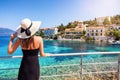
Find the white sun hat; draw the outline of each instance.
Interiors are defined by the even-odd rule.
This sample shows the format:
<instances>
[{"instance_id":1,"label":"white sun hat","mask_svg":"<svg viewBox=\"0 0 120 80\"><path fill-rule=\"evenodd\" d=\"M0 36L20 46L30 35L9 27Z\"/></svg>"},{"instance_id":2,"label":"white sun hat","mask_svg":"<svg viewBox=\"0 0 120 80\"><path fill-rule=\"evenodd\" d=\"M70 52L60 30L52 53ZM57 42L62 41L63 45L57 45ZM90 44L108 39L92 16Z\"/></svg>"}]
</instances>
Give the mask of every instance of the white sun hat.
<instances>
[{"instance_id":1,"label":"white sun hat","mask_svg":"<svg viewBox=\"0 0 120 80\"><path fill-rule=\"evenodd\" d=\"M41 21L31 21L30 19L26 18L22 20L19 27L18 28L16 32L17 32L17 36L20 38L25 39L30 37L36 33L38 31L41 24Z\"/></svg>"}]
</instances>

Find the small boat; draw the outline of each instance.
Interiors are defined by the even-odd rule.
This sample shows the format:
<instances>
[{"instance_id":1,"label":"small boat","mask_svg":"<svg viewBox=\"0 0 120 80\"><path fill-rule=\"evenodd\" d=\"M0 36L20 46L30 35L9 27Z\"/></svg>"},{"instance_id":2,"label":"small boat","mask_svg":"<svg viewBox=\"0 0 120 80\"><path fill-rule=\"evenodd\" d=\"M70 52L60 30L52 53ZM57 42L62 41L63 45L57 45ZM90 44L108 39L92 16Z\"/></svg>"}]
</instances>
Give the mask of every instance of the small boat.
<instances>
[{"instance_id":1,"label":"small boat","mask_svg":"<svg viewBox=\"0 0 120 80\"><path fill-rule=\"evenodd\" d=\"M120 41L114 41L110 44L120 44Z\"/></svg>"}]
</instances>

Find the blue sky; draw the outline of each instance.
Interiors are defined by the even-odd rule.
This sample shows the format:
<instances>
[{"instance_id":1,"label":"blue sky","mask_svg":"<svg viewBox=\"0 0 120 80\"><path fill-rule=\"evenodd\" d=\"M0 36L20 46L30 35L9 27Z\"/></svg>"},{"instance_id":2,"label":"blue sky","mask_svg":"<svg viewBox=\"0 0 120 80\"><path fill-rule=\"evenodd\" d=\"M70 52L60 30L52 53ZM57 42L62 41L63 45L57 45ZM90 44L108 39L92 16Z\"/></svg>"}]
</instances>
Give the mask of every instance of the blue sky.
<instances>
[{"instance_id":1,"label":"blue sky","mask_svg":"<svg viewBox=\"0 0 120 80\"><path fill-rule=\"evenodd\" d=\"M69 22L77 20L83 20L81 21L93 19L96 17L107 16L112 16L118 14L120 14L120 0L0 0L0 27L10 28L10 29L14 30L18 27L20 23L23 18L29 18L34 21L37 20L42 22L41 28L52 27L60 25L62 22L65 25Z\"/></svg>"}]
</instances>

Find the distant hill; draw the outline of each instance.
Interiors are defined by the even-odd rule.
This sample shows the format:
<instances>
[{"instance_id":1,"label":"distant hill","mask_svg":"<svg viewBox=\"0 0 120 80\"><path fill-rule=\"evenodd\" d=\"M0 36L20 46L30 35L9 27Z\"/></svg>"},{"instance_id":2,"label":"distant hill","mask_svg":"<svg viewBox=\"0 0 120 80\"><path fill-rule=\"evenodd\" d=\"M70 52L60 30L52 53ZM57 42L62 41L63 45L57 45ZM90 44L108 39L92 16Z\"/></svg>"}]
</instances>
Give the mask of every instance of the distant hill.
<instances>
[{"instance_id":1,"label":"distant hill","mask_svg":"<svg viewBox=\"0 0 120 80\"><path fill-rule=\"evenodd\" d=\"M12 30L7 28L0 28L0 36L9 36L13 33L16 32Z\"/></svg>"}]
</instances>

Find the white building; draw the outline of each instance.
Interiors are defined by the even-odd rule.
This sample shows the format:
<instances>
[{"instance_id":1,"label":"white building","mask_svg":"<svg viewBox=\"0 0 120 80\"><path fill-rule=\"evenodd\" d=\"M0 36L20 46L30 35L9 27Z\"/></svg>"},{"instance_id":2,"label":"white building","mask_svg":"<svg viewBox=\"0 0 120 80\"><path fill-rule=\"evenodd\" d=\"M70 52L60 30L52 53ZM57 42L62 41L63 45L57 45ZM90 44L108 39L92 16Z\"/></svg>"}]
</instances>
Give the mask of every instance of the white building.
<instances>
[{"instance_id":1,"label":"white building","mask_svg":"<svg viewBox=\"0 0 120 80\"><path fill-rule=\"evenodd\" d=\"M78 24L75 28L71 28L65 29L64 36L65 39L80 39L83 33L83 31L86 31L86 24L83 24L82 22Z\"/></svg>"},{"instance_id":2,"label":"white building","mask_svg":"<svg viewBox=\"0 0 120 80\"><path fill-rule=\"evenodd\" d=\"M86 36L89 37L93 38L95 40L99 41L104 40L102 41L107 40L106 33L106 28L103 26L95 26L93 27L87 27L86 30Z\"/></svg>"},{"instance_id":3,"label":"white building","mask_svg":"<svg viewBox=\"0 0 120 80\"><path fill-rule=\"evenodd\" d=\"M45 29L44 30L44 35L47 36L53 36L57 34L58 33L58 29L56 28L47 28Z\"/></svg>"}]
</instances>

